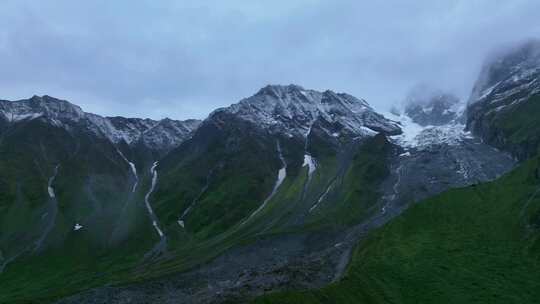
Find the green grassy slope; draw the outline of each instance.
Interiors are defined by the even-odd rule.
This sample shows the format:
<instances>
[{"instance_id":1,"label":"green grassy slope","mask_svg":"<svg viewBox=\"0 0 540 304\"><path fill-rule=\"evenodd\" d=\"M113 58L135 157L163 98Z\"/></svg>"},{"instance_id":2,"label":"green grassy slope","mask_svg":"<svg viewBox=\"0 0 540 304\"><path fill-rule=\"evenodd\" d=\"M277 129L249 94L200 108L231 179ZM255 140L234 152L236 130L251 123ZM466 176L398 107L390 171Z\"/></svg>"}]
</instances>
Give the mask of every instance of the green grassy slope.
<instances>
[{"instance_id":1,"label":"green grassy slope","mask_svg":"<svg viewBox=\"0 0 540 304\"><path fill-rule=\"evenodd\" d=\"M271 294L255 299L254 303L534 303L540 302L540 194L539 158L527 162L509 174L494 182L449 191L418 204L408 210L404 214L373 233L357 247L345 276L341 281L320 290Z\"/></svg>"},{"instance_id":2,"label":"green grassy slope","mask_svg":"<svg viewBox=\"0 0 540 304\"><path fill-rule=\"evenodd\" d=\"M0 276L0 303L47 303L64 296L98 286L127 284L186 270L208 261L235 245L248 243L260 237L317 230L342 229L361 220L376 201L378 194L372 191L386 174L385 160L391 144L381 135L351 146L344 157L337 155L334 150L323 151L313 150L318 166L309 185L307 167L302 167L304 144L285 138L280 139L284 157L288 160L286 178L275 195L261 211L248 222L240 224L268 196L280 166L274 138L259 138L249 135L236 139L244 141L230 152L220 140L201 156L188 149L185 158L160 161L158 166L159 178L156 193L150 198L168 239L167 254L156 260L148 261L142 257L152 246L157 236L151 227L143 203L143 196L149 187L148 168L139 168L141 173L139 186L127 204L123 192L93 199L85 194L78 199L75 193L86 193L84 187L73 187L70 183L84 181L86 174L79 176L78 172L101 172L109 163L92 159L90 155L62 163L62 170L55 184L61 209L75 218L79 209L71 210L71 206L88 207L85 228L75 234L71 226L62 222L64 242L39 255L29 253L12 262ZM186 229L181 228L176 221L178 216L201 190L210 170L217 167L211 176L208 189L200 197L195 209L186 220ZM130 225L116 230L118 238L111 234L110 243L101 244L102 238L96 236L93 231L111 231L105 214L117 219L115 223ZM307 212L325 191L327 186L337 175L338 181L314 213ZM94 216L95 209L90 204L111 200L117 203L97 208L105 211ZM126 205L123 213L107 212L107 208ZM124 185L108 184L129 191L131 185L124 180ZM43 179L36 192L45 194L44 183ZM91 185L99 186L105 184L101 178ZM117 173L129 176L126 168ZM232 218L222 216L227 209ZM201 144L194 147L198 149L205 146ZM95 193L108 193L107 189ZM96 176L107 178L105 173ZM135 226L138 230L130 231ZM74 202L65 206L66 202Z\"/></svg>"},{"instance_id":3,"label":"green grassy slope","mask_svg":"<svg viewBox=\"0 0 540 304\"><path fill-rule=\"evenodd\" d=\"M0 263L8 262L0 277L0 303L29 303L31 299L48 297L52 294L59 295L79 289L106 283L121 269L134 265L142 259L142 255L153 245L155 236L140 198L135 200L140 193L131 194L130 172L126 163L120 157L113 145L86 134L73 135L65 130L37 120L31 120L11 125L0 134ZM47 190L48 179L52 176L54 167L59 164L58 174L52 186L57 200L57 215L53 217L51 228L47 234L50 199ZM73 229L75 223L81 223L84 229L77 231ZM44 234L42 246L38 248L35 243ZM130 223L122 230L117 228L123 223ZM122 212L133 209L139 212Z\"/></svg>"}]
</instances>

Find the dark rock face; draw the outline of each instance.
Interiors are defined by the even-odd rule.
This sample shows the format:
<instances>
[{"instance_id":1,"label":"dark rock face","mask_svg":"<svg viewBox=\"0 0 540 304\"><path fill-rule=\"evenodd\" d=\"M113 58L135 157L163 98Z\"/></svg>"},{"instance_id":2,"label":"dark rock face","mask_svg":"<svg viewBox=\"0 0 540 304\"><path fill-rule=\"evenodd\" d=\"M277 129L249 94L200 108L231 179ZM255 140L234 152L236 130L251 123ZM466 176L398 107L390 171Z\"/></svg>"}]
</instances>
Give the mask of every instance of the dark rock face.
<instances>
[{"instance_id":1,"label":"dark rock face","mask_svg":"<svg viewBox=\"0 0 540 304\"><path fill-rule=\"evenodd\" d=\"M426 149L409 149L408 153L403 153L391 160L392 174L383 186L385 195L383 199L390 206L388 210L400 210L409 204L414 203L452 188L464 187L493 180L508 172L517 164L510 154L502 152L484 143L479 138L464 138L459 145L450 145L446 144L434 145Z\"/></svg>"},{"instance_id":2,"label":"dark rock face","mask_svg":"<svg viewBox=\"0 0 540 304\"><path fill-rule=\"evenodd\" d=\"M492 145L510 152L520 159L525 159L537 153L540 140L538 123L540 122L540 41L530 41L508 52L503 53L486 63L474 87L467 110L467 128L486 142Z\"/></svg>"},{"instance_id":3,"label":"dark rock face","mask_svg":"<svg viewBox=\"0 0 540 304\"><path fill-rule=\"evenodd\" d=\"M432 125L434 126L445 125L458 118L458 111L456 108L460 100L452 94L442 93L434 93L424 97L410 97L404 111L412 120L414 122L422 126Z\"/></svg>"}]
</instances>

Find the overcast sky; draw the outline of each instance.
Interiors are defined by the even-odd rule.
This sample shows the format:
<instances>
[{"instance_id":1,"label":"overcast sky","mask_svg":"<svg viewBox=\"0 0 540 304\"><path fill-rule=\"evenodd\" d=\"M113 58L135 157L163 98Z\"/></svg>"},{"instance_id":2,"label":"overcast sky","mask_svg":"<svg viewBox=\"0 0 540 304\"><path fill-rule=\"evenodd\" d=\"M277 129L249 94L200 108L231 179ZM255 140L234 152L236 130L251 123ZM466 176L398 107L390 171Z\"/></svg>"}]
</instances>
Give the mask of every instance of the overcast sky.
<instances>
[{"instance_id":1,"label":"overcast sky","mask_svg":"<svg viewBox=\"0 0 540 304\"><path fill-rule=\"evenodd\" d=\"M467 98L485 56L494 47L531 37L540 37L540 0L493 0L343 1L337 0L237 1L95 0L91 1L53 0L48 1L2 0L0 6L0 99L17 99L46 94L76 103L86 111L100 114L158 118L203 118L215 108L228 105L253 94L265 84L299 84L306 88L346 92L365 99L376 108L383 109L402 100L408 89L418 83L428 83Z\"/></svg>"}]
</instances>

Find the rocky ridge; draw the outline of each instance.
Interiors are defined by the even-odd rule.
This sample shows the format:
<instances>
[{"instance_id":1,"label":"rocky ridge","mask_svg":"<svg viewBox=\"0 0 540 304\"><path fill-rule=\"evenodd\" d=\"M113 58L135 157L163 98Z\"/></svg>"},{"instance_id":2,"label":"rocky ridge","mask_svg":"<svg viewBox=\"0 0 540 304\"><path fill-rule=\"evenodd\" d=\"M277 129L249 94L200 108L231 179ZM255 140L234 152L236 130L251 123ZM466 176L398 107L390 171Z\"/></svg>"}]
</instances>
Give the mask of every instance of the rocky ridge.
<instances>
[{"instance_id":1,"label":"rocky ridge","mask_svg":"<svg viewBox=\"0 0 540 304\"><path fill-rule=\"evenodd\" d=\"M211 114L209 120L223 113L232 114L242 119L253 123L267 130L272 134L283 134L289 137L306 138L315 122L326 126L324 131L329 135L335 137L346 136L355 137L379 132L390 135L396 135L401 133L399 126L393 122L386 119L372 109L366 101L344 93L336 93L328 90L323 92L308 90L296 85L270 85L263 88L256 94L226 108L218 109Z\"/></svg>"},{"instance_id":2,"label":"rocky ridge","mask_svg":"<svg viewBox=\"0 0 540 304\"><path fill-rule=\"evenodd\" d=\"M45 120L55 126L62 127L71 132L81 131L88 132L107 139L116 144L124 143L131 146L141 143L148 148L164 151L168 151L175 147L188 138L201 122L197 120L178 121L165 118L158 121L149 119L114 117L107 117L85 112L78 106L67 101L58 99L46 95L41 97L35 96L26 100L10 101L0 100L0 119L4 119L9 124L36 119Z\"/></svg>"},{"instance_id":3,"label":"rocky ridge","mask_svg":"<svg viewBox=\"0 0 540 304\"><path fill-rule=\"evenodd\" d=\"M537 123L535 115L540 97L540 41L532 40L512 49L501 52L486 62L477 80L470 98L467 110L467 128L488 143L501 149L509 151L521 159L525 159L536 152L540 143L540 138L534 133L538 134ZM516 124L516 120L520 120L522 124ZM528 125L524 128L519 126Z\"/></svg>"}]
</instances>

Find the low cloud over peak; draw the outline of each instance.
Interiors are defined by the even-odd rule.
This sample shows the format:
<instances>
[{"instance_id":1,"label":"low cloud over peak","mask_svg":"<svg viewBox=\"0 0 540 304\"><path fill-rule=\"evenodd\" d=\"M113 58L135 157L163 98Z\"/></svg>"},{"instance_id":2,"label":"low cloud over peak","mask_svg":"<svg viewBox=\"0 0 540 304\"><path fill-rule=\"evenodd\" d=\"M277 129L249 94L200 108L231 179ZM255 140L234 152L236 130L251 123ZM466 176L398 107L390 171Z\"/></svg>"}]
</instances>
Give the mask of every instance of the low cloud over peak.
<instances>
[{"instance_id":1,"label":"low cloud over peak","mask_svg":"<svg viewBox=\"0 0 540 304\"><path fill-rule=\"evenodd\" d=\"M377 108L386 108L402 99L414 84L422 82L450 91L466 99L486 56L493 48L531 37L540 37L540 25L537 21L540 4L536 1L512 1L494 5L492 1L416 1L406 4L401 1L387 1L383 3L351 1L213 1L209 2L193 1L95 1L87 2L6 0L0 13L0 98L13 99L48 94L80 104L86 110L105 115L114 115L186 118L202 118L217 107L228 105L255 92L268 83L293 83L320 90L331 89L364 98Z\"/></svg>"}]
</instances>

